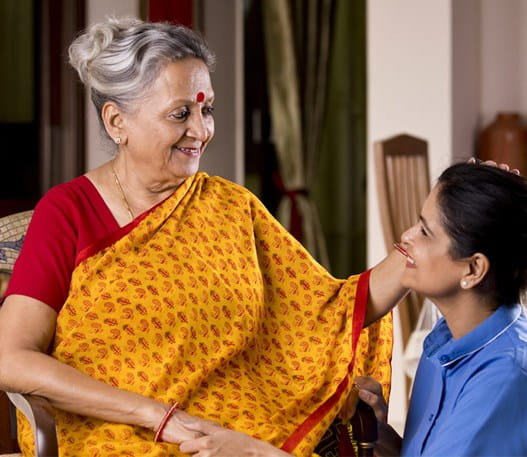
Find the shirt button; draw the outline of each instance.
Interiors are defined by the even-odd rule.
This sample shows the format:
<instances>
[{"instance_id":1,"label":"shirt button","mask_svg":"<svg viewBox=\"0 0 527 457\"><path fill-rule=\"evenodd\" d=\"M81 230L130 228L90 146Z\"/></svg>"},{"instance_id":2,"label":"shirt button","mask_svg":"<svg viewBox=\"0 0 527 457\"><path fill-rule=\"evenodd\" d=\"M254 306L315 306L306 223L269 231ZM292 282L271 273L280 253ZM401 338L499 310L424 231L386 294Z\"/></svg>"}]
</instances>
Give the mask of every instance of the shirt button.
<instances>
[{"instance_id":1,"label":"shirt button","mask_svg":"<svg viewBox=\"0 0 527 457\"><path fill-rule=\"evenodd\" d=\"M429 422L431 422L433 420L434 416L434 414L430 414L428 418Z\"/></svg>"},{"instance_id":2,"label":"shirt button","mask_svg":"<svg viewBox=\"0 0 527 457\"><path fill-rule=\"evenodd\" d=\"M440 357L440 361L441 363L445 363L449 361L449 357L445 355L444 355Z\"/></svg>"}]
</instances>

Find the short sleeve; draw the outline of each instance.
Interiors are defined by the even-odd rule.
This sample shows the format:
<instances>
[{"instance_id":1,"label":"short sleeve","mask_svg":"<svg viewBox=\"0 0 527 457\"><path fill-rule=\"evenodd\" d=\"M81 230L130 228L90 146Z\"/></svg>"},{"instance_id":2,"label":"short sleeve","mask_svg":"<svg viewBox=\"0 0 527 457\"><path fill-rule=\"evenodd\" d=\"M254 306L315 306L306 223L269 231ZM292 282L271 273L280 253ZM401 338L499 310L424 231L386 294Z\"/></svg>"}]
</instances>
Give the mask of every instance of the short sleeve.
<instances>
[{"instance_id":1,"label":"short sleeve","mask_svg":"<svg viewBox=\"0 0 527 457\"><path fill-rule=\"evenodd\" d=\"M86 177L82 176L67 183L58 185L47 192L36 206L19 256L15 264L12 276L4 297L15 294L28 296L44 302L57 311L61 308L69 292L70 281L78 252L91 243L118 228L117 222L92 183Z\"/></svg>"},{"instance_id":2,"label":"short sleeve","mask_svg":"<svg viewBox=\"0 0 527 457\"><path fill-rule=\"evenodd\" d=\"M64 301L69 285L69 280L75 259L76 231L68 215L67 209L69 205L61 205L64 201L60 194L52 190L37 204L26 235L21 252L16 262L5 296L16 294L25 295L39 300L58 310Z\"/></svg>"}]
</instances>

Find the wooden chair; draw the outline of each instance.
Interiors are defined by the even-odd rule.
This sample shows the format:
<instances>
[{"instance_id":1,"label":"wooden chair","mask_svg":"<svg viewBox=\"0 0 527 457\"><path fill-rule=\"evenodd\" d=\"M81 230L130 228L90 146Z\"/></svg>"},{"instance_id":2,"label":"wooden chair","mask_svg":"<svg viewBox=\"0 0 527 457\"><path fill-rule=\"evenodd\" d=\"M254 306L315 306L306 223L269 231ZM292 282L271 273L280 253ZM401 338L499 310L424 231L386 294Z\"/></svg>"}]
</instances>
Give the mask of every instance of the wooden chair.
<instances>
[{"instance_id":1,"label":"wooden chair","mask_svg":"<svg viewBox=\"0 0 527 457\"><path fill-rule=\"evenodd\" d=\"M25 415L31 425L35 439L35 457L58 456L58 451L54 421L49 404L45 399L36 396L13 393L6 393L12 405ZM16 259L20 251L28 225L32 215L33 211L26 211L0 218L0 294L3 295L13 268ZM13 432L16 428L13 422L14 412L6 402L0 413L0 423L3 427L2 436L9 437L10 445L8 449L2 449L2 452L16 452L16 439Z\"/></svg>"},{"instance_id":2,"label":"wooden chair","mask_svg":"<svg viewBox=\"0 0 527 457\"><path fill-rule=\"evenodd\" d=\"M35 443L35 457L47 457L58 456L58 448L54 417L52 413L52 408L46 399L33 395L26 395L7 392L7 395L12 403L27 419L31 426Z\"/></svg>"},{"instance_id":3,"label":"wooden chair","mask_svg":"<svg viewBox=\"0 0 527 457\"><path fill-rule=\"evenodd\" d=\"M31 425L35 442L35 457L49 457L58 455L58 448L54 417L52 413L52 408L46 399L33 395L25 395L7 392L7 396L11 402L28 420ZM12 272L15 261L21 249L27 227L31 218L32 210L0 218L0 278L3 277L3 283L0 289L1 296L4 292L9 277ZM377 423L372 410L363 404L358 407L352 421L354 434L359 450L359 457L372 456L375 442L377 438ZM15 440L12 431L15 425L9 420L14 414L5 407L0 413L0 438L5 435L11 441ZM13 452L16 442L11 445L5 452ZM1 448L0 452L4 452Z\"/></svg>"},{"instance_id":4,"label":"wooden chair","mask_svg":"<svg viewBox=\"0 0 527 457\"><path fill-rule=\"evenodd\" d=\"M8 398L5 392L0 391L0 456L5 455L4 453L13 453L19 450L18 448L14 432L13 421L13 412Z\"/></svg>"},{"instance_id":5,"label":"wooden chair","mask_svg":"<svg viewBox=\"0 0 527 457\"><path fill-rule=\"evenodd\" d=\"M377 420L372 408L360 399L357 405L355 414L350 421L352 427L353 433L356 438L357 444L357 457L374 457L374 448L378 438L378 427Z\"/></svg>"},{"instance_id":6,"label":"wooden chair","mask_svg":"<svg viewBox=\"0 0 527 457\"><path fill-rule=\"evenodd\" d=\"M386 247L389 252L393 249L393 243L399 241L402 233L417 221L423 204L430 191L430 184L427 142L416 137L406 134L402 134L384 140L375 142L375 166L379 206ZM416 293L410 292L398 306L401 324L403 343L405 347L411 334L416 325L423 301Z\"/></svg>"}]
</instances>

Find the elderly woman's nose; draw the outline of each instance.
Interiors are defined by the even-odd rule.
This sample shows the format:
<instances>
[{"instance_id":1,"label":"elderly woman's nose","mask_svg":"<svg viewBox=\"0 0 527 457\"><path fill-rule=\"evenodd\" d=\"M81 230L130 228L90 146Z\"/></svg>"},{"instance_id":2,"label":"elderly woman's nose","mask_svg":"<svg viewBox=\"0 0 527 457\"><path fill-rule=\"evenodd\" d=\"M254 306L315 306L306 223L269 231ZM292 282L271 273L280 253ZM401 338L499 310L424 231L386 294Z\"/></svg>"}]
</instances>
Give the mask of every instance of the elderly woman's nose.
<instances>
[{"instance_id":1,"label":"elderly woman's nose","mask_svg":"<svg viewBox=\"0 0 527 457\"><path fill-rule=\"evenodd\" d=\"M209 134L210 133L205 120L201 114L196 114L190 117L187 132L188 136L199 140L204 141L208 138Z\"/></svg>"}]
</instances>

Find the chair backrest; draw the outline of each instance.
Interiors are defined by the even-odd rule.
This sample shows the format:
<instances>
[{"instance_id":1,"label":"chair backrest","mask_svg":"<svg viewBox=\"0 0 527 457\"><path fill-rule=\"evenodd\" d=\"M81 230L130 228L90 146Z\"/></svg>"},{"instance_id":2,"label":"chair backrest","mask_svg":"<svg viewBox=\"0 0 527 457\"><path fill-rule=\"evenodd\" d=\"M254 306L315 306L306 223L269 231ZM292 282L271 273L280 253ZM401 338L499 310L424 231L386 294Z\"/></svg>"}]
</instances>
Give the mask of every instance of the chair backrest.
<instances>
[{"instance_id":1,"label":"chair backrest","mask_svg":"<svg viewBox=\"0 0 527 457\"><path fill-rule=\"evenodd\" d=\"M393 243L399 241L402 233L417 221L423 204L430 190L430 184L428 154L428 146L426 141L407 134L402 134L375 143L375 166L380 213L386 247L388 251L393 250ZM406 344L417 321L423 299L412 291L399 305L403 344Z\"/></svg>"},{"instance_id":2,"label":"chair backrest","mask_svg":"<svg viewBox=\"0 0 527 457\"><path fill-rule=\"evenodd\" d=\"M0 218L0 296L4 294L10 276L12 272L14 263L20 251L27 227L33 211L27 211ZM0 408L0 452L14 452L16 449L16 442L13 436L14 426L8 405L7 397L3 394L1 394L3 408Z\"/></svg>"},{"instance_id":3,"label":"chair backrest","mask_svg":"<svg viewBox=\"0 0 527 457\"><path fill-rule=\"evenodd\" d=\"M10 275L12 272L14 264L20 252L27 228L34 211L29 210L0 218L0 272Z\"/></svg>"}]
</instances>

